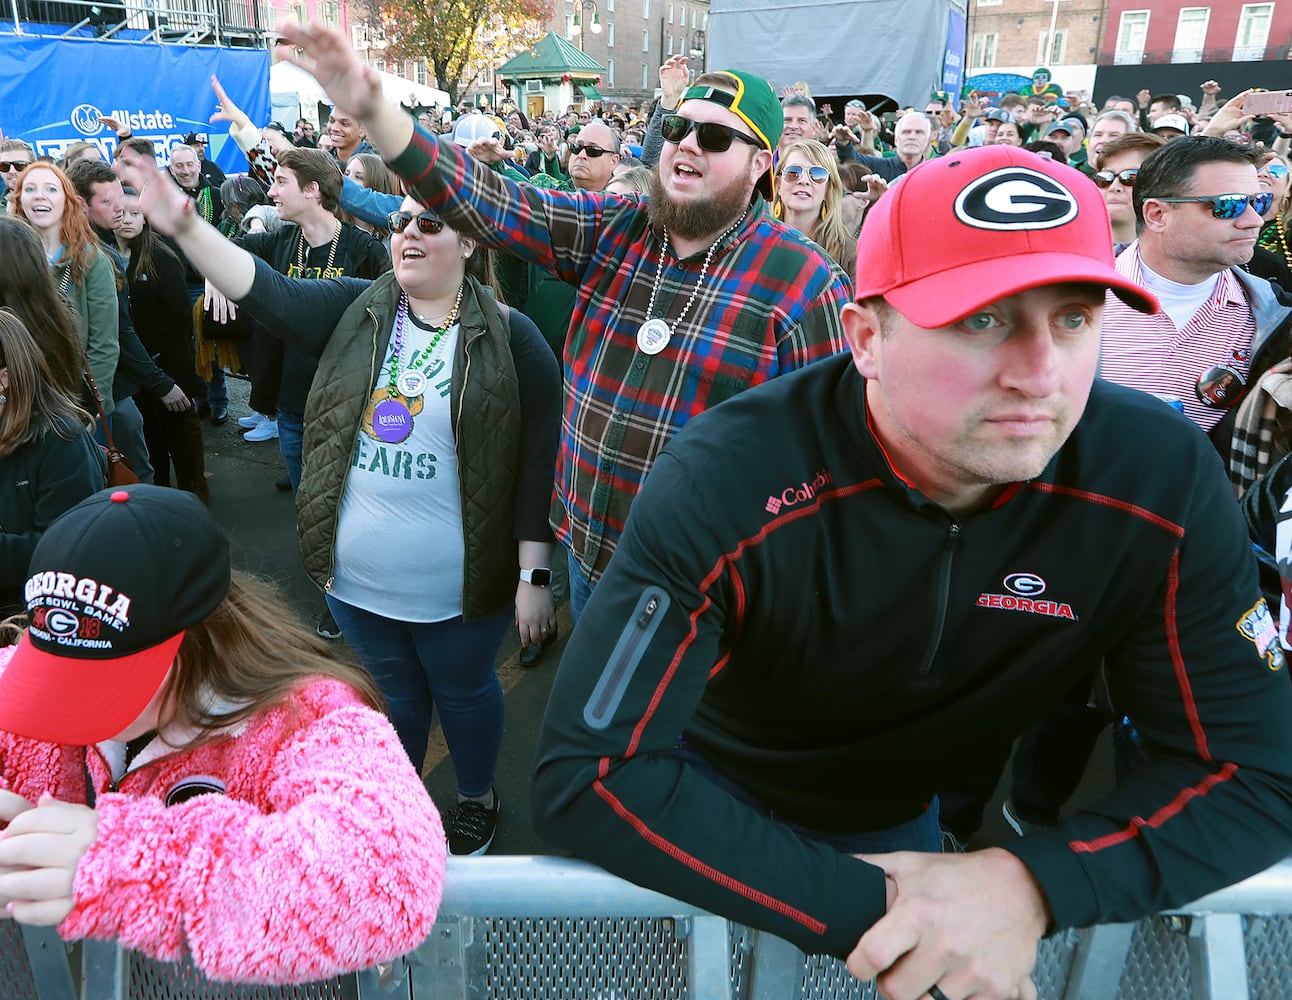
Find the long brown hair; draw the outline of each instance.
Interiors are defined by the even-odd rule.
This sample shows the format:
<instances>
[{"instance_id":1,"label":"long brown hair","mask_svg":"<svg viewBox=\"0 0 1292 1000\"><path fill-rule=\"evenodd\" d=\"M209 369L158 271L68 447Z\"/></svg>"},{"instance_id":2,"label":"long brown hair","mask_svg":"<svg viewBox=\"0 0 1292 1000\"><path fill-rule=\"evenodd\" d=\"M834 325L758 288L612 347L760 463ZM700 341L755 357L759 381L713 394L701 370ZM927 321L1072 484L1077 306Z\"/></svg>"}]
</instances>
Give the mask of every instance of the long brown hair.
<instances>
[{"instance_id":1,"label":"long brown hair","mask_svg":"<svg viewBox=\"0 0 1292 1000\"><path fill-rule=\"evenodd\" d=\"M403 196L404 192L402 185L397 175L388 167L380 156L370 153L359 153L349 158L353 160L358 159L364 168L364 186L369 189L383 192L387 194Z\"/></svg>"},{"instance_id":2,"label":"long brown hair","mask_svg":"<svg viewBox=\"0 0 1292 1000\"><path fill-rule=\"evenodd\" d=\"M44 356L26 327L14 312L0 307L0 368L8 368L9 380L4 403L0 408L0 456L7 456L22 446L41 439L51 431L68 440L85 431L91 418L56 387Z\"/></svg>"},{"instance_id":3,"label":"long brown hair","mask_svg":"<svg viewBox=\"0 0 1292 1000\"><path fill-rule=\"evenodd\" d=\"M144 218L139 234L130 240L124 241L130 262L134 269L134 281L144 280L149 281L158 280L160 276L157 270L156 259L167 259L172 261L178 266L182 266L177 255L159 238L149 222ZM127 193L134 194L133 189Z\"/></svg>"},{"instance_id":4,"label":"long brown hair","mask_svg":"<svg viewBox=\"0 0 1292 1000\"><path fill-rule=\"evenodd\" d=\"M62 393L78 400L82 393L83 356L80 344L78 319L60 294L47 265L43 247L35 231L29 224L14 218L0 217L0 260L5 263L0 269L0 307L8 308L15 314L35 340L49 367L52 380Z\"/></svg>"},{"instance_id":5,"label":"long brown hair","mask_svg":"<svg viewBox=\"0 0 1292 1000\"><path fill-rule=\"evenodd\" d=\"M22 187L27 177L32 171L40 169L49 170L56 176L64 192L65 204L61 222L60 239L68 254L73 282L80 282L92 269L97 259L98 242L91 225L85 203L66 174L54 164L38 161L23 169L14 185L13 214L30 222L22 203Z\"/></svg>"},{"instance_id":6,"label":"long brown hair","mask_svg":"<svg viewBox=\"0 0 1292 1000\"><path fill-rule=\"evenodd\" d=\"M843 221L841 205L843 189L836 158L828 148L815 140L799 140L783 150L779 163L782 171L791 154L798 153L811 164L826 169L828 175L820 217L815 220L811 232L806 234L823 248L829 256L851 276L855 266L856 246ZM777 184L778 193L773 204L773 213L780 219L784 209Z\"/></svg>"},{"instance_id":7,"label":"long brown hair","mask_svg":"<svg viewBox=\"0 0 1292 1000\"><path fill-rule=\"evenodd\" d=\"M322 676L348 683L373 710L384 711L384 700L372 677L360 667L335 658L327 644L304 626L271 585L235 570L229 591L221 604L203 621L187 630L164 692L162 725L176 723L196 728L199 734L190 747L220 736L222 731L284 701L309 678ZM211 704L212 695L238 707L218 715Z\"/></svg>"}]
</instances>

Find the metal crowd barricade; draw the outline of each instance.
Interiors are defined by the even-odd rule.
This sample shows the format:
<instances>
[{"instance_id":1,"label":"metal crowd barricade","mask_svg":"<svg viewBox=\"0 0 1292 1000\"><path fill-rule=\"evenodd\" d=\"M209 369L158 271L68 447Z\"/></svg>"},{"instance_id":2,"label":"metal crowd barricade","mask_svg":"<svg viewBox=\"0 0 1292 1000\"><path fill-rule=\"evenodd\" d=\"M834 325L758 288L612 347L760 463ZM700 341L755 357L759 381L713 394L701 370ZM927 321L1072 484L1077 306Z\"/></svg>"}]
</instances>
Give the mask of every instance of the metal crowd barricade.
<instances>
[{"instance_id":1,"label":"metal crowd barricade","mask_svg":"<svg viewBox=\"0 0 1292 1000\"><path fill-rule=\"evenodd\" d=\"M837 959L804 955L788 943L624 881L584 863L548 857L453 858L436 928L416 951L388 967L318 983L287 987L239 986L207 982L191 965L157 963L103 942L67 947L51 930L24 928L0 919L0 1000L363 1000L398 997L402 1000L875 1000L874 984L854 981ZM1292 858L1263 873L1179 909L1130 924L1062 932L1041 942L1034 978L1041 1000L1286 1000L1292 996Z\"/></svg>"}]
</instances>

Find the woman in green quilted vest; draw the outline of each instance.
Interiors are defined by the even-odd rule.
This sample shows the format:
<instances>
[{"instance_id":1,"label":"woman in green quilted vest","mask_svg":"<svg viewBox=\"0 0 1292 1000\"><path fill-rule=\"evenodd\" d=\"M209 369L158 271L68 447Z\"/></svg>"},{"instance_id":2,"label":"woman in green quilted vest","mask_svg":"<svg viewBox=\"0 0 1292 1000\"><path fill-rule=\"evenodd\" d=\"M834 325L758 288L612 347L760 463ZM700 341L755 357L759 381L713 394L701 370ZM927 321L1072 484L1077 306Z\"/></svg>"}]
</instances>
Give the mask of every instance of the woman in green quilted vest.
<instances>
[{"instance_id":1,"label":"woman in green quilted vest","mask_svg":"<svg viewBox=\"0 0 1292 1000\"><path fill-rule=\"evenodd\" d=\"M410 758L420 767L425 759L432 709L437 709L457 777L459 802L442 812L452 854L483 854L493 841L501 802L494 785L503 725L503 698L493 666L503 637L514 621L524 644L539 642L556 627L548 570L553 539L548 521L560 419L560 377L553 355L530 319L498 302L491 288L469 272L487 255L409 198L389 220L393 269L374 281L346 277L290 279L223 238L195 212L191 200L149 160L125 150L114 169L136 191L139 208L157 230L171 236L214 286L288 343L320 359L307 402L302 477L297 499L299 539L308 573L324 590L337 624L385 695L388 713Z\"/></svg>"}]
</instances>

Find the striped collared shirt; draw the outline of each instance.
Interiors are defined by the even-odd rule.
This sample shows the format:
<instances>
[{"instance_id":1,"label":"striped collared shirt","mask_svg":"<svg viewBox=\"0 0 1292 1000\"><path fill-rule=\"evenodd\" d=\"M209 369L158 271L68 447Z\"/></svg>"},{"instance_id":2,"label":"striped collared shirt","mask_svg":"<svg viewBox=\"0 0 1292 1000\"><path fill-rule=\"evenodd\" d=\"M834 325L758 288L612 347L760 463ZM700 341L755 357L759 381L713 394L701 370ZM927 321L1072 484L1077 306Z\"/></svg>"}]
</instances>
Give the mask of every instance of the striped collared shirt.
<instances>
[{"instance_id":1,"label":"striped collared shirt","mask_svg":"<svg viewBox=\"0 0 1292 1000\"><path fill-rule=\"evenodd\" d=\"M545 268L579 289L564 353L565 404L552 521L557 537L569 547L585 573L595 581L610 559L637 491L664 445L689 419L736 393L844 349L839 308L850 299L851 283L814 243L770 217L761 198L716 248L701 285L704 253L682 260L664 253L641 197L545 190L508 181L463 155L460 150L417 129L409 148L391 163L419 201L439 213L459 232ZM637 330L648 318L665 318L674 330L662 352L651 355L638 349Z\"/></svg>"},{"instance_id":2,"label":"striped collared shirt","mask_svg":"<svg viewBox=\"0 0 1292 1000\"><path fill-rule=\"evenodd\" d=\"M1164 311L1151 316L1134 311L1109 291L1104 314L1100 366L1100 377L1119 384L1161 396L1182 400L1185 414L1205 431L1210 431L1224 416L1225 408L1203 404L1198 394L1203 374L1222 367L1232 368L1244 381L1248 378L1253 338L1256 330L1255 319L1244 290L1230 268L1221 272L1213 292L1181 330ZM1145 286L1138 241L1125 249L1116 260L1117 272Z\"/></svg>"}]
</instances>

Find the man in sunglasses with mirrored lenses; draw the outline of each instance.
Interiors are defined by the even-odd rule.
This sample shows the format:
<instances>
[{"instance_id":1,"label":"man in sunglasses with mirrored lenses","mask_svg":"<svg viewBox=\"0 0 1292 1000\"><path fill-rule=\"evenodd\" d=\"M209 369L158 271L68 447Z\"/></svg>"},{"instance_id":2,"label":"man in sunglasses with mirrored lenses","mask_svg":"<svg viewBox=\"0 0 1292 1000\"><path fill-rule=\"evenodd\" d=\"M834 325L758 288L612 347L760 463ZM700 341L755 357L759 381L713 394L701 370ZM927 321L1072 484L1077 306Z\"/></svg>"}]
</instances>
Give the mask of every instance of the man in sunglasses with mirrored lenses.
<instances>
[{"instance_id":1,"label":"man in sunglasses with mirrored lenses","mask_svg":"<svg viewBox=\"0 0 1292 1000\"><path fill-rule=\"evenodd\" d=\"M1157 294L1164 311L1151 317L1135 313L1110 299L1105 317L1100 373L1109 380L1178 401L1185 414L1210 436L1223 457L1243 465L1242 449L1235 451L1236 409L1269 366L1287 356L1291 309L1281 304L1269 283L1248 273L1270 195L1256 175L1260 152L1222 138L1187 135L1173 140L1149 154L1140 165L1131 190L1139 238L1116 259L1119 272Z\"/></svg>"},{"instance_id":2,"label":"man in sunglasses with mirrored lenses","mask_svg":"<svg viewBox=\"0 0 1292 1000\"><path fill-rule=\"evenodd\" d=\"M481 167L454 147L420 131L398 105L384 101L377 78L364 68L344 35L319 24L283 25L285 57L308 67L338 105L352 109L415 197L463 235L543 267L580 288L563 355L568 391L557 470L553 528L571 555L571 612L579 613L619 542L632 501L669 438L694 416L749 388L837 353L843 346L840 312L851 282L810 241L773 220L766 206L772 156L783 126L781 106L767 81L736 70L704 75L686 90L665 140L654 185L646 197L555 192L513 182Z\"/></svg>"}]
</instances>

